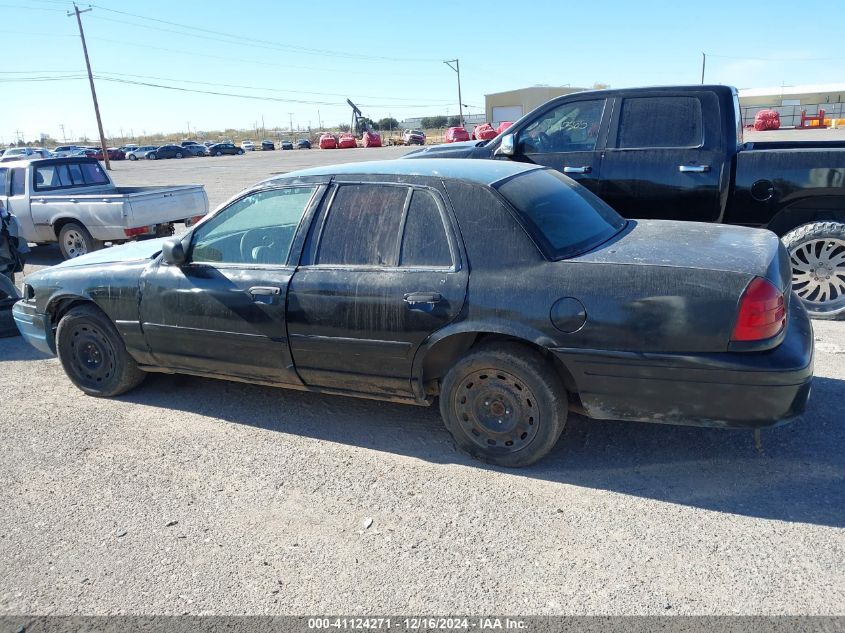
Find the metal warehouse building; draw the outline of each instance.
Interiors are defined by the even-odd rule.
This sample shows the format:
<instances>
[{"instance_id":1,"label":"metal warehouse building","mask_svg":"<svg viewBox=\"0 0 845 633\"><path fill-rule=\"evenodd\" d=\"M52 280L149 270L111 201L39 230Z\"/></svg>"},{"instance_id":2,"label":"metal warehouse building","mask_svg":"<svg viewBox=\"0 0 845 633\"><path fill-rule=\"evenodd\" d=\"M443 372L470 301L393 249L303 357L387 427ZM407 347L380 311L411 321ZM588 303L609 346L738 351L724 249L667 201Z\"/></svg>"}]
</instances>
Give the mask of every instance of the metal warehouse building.
<instances>
[{"instance_id":1,"label":"metal warehouse building","mask_svg":"<svg viewBox=\"0 0 845 633\"><path fill-rule=\"evenodd\" d=\"M584 90L585 88L566 86L562 87L540 86L535 86L515 90L485 95L486 118L495 128L503 121L515 121L538 106L555 97Z\"/></svg>"}]
</instances>

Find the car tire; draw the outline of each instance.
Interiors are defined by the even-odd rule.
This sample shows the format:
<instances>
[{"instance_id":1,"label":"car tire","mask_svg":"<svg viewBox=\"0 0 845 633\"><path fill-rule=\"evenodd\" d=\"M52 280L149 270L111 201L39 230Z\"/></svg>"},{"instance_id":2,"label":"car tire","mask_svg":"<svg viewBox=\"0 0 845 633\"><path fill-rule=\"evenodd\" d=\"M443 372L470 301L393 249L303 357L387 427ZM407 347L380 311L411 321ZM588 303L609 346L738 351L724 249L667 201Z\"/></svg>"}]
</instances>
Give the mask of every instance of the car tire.
<instances>
[{"instance_id":1,"label":"car tire","mask_svg":"<svg viewBox=\"0 0 845 633\"><path fill-rule=\"evenodd\" d=\"M183 158L183 154L179 152L178 151L175 155L175 158L179 159Z\"/></svg>"},{"instance_id":2,"label":"car tire","mask_svg":"<svg viewBox=\"0 0 845 633\"><path fill-rule=\"evenodd\" d=\"M147 159L150 160L155 160L157 159L157 155L153 153L151 153L147 155Z\"/></svg>"},{"instance_id":3,"label":"car tire","mask_svg":"<svg viewBox=\"0 0 845 633\"><path fill-rule=\"evenodd\" d=\"M783 236L782 241L789 254L792 271L792 290L798 295L812 319L833 320L845 318L845 223L830 221L820 221L799 226Z\"/></svg>"},{"instance_id":4,"label":"car tire","mask_svg":"<svg viewBox=\"0 0 845 633\"><path fill-rule=\"evenodd\" d=\"M237 152L238 155L243 155L245 153L243 149L239 149Z\"/></svg>"},{"instance_id":5,"label":"car tire","mask_svg":"<svg viewBox=\"0 0 845 633\"><path fill-rule=\"evenodd\" d=\"M110 397L122 394L138 386L146 376L126 350L125 344L110 319L97 307L91 303L72 308L59 322L56 337L56 348L59 359L70 381L86 394L98 397Z\"/></svg>"},{"instance_id":6,"label":"car tire","mask_svg":"<svg viewBox=\"0 0 845 633\"><path fill-rule=\"evenodd\" d=\"M218 157L221 156L222 156L222 152L218 150L219 151L216 151L214 155Z\"/></svg>"},{"instance_id":7,"label":"car tire","mask_svg":"<svg viewBox=\"0 0 845 633\"><path fill-rule=\"evenodd\" d=\"M58 236L59 244L61 253L64 259L71 259L103 248L103 241L94 239L88 230L81 224L74 222L69 222L61 227Z\"/></svg>"},{"instance_id":8,"label":"car tire","mask_svg":"<svg viewBox=\"0 0 845 633\"><path fill-rule=\"evenodd\" d=\"M568 413L567 393L553 366L533 350L521 344L505 342L479 346L472 349L453 366L442 381L440 396L440 411L446 427L459 447L480 461L505 467L524 467L536 462L552 451L564 428Z\"/></svg>"},{"instance_id":9,"label":"car tire","mask_svg":"<svg viewBox=\"0 0 845 633\"><path fill-rule=\"evenodd\" d=\"M130 154L128 157L130 161L134 161L138 159L137 158L134 154Z\"/></svg>"}]
</instances>

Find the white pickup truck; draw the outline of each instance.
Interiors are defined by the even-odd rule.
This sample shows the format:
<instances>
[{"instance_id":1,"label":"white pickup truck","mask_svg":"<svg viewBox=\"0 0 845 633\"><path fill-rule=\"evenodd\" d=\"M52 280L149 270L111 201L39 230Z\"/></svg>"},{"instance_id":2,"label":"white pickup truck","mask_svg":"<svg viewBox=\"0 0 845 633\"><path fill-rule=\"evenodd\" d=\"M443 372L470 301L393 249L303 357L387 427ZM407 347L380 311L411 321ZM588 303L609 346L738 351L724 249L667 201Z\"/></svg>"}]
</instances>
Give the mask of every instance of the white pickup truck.
<instances>
[{"instance_id":1,"label":"white pickup truck","mask_svg":"<svg viewBox=\"0 0 845 633\"><path fill-rule=\"evenodd\" d=\"M165 187L116 187L97 160L86 157L75 157L23 160L0 164L0 203L17 218L21 237L31 243L42 244L58 242L63 256L68 259L102 248L107 241L114 244L149 235L165 236L173 233L175 221L191 223L208 212L208 199L202 184Z\"/></svg>"}]
</instances>

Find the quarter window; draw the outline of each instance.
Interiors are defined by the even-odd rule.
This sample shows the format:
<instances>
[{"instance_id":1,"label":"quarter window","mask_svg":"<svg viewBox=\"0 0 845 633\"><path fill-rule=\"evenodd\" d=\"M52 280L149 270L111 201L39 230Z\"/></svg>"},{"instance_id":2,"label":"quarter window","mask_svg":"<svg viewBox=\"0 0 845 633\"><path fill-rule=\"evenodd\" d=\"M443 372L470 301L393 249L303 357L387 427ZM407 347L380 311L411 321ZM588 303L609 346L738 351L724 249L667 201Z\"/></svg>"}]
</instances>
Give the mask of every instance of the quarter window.
<instances>
[{"instance_id":1,"label":"quarter window","mask_svg":"<svg viewBox=\"0 0 845 633\"><path fill-rule=\"evenodd\" d=\"M398 259L400 226L409 190L406 186L364 184L339 185L325 222L316 259L316 264L380 266L396 266Z\"/></svg>"},{"instance_id":2,"label":"quarter window","mask_svg":"<svg viewBox=\"0 0 845 633\"><path fill-rule=\"evenodd\" d=\"M703 128L701 104L697 97L660 97L641 97L625 99L622 104L616 148L625 148L697 147L703 143Z\"/></svg>"},{"instance_id":3,"label":"quarter window","mask_svg":"<svg viewBox=\"0 0 845 633\"><path fill-rule=\"evenodd\" d=\"M441 213L435 197L430 191L416 189L413 193L406 220L400 255L400 266L424 266L447 267L453 265L448 240Z\"/></svg>"},{"instance_id":4,"label":"quarter window","mask_svg":"<svg viewBox=\"0 0 845 633\"><path fill-rule=\"evenodd\" d=\"M12 171L11 187L10 196L24 195L25 190L26 171L22 168L14 168Z\"/></svg>"},{"instance_id":5,"label":"quarter window","mask_svg":"<svg viewBox=\"0 0 845 633\"><path fill-rule=\"evenodd\" d=\"M192 261L208 263L259 264L282 265L286 264L293 239L300 221L315 191L315 187L298 187L255 192L233 203L212 218L197 227L192 238Z\"/></svg>"}]
</instances>

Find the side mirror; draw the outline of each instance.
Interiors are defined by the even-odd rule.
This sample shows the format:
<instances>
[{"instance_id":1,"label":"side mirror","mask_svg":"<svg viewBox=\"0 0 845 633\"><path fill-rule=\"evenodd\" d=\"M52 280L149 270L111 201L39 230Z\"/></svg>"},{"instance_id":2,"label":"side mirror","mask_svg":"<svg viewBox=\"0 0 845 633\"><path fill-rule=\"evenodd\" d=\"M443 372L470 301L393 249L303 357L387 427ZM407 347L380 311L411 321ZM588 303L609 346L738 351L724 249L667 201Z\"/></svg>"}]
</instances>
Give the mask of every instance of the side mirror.
<instances>
[{"instance_id":1,"label":"side mirror","mask_svg":"<svg viewBox=\"0 0 845 633\"><path fill-rule=\"evenodd\" d=\"M515 134L508 134L503 136L499 146L495 151L494 156L514 156L516 152Z\"/></svg>"},{"instance_id":2,"label":"side mirror","mask_svg":"<svg viewBox=\"0 0 845 633\"><path fill-rule=\"evenodd\" d=\"M172 238L163 242L162 249L162 255L165 262L171 265L180 266L184 264L186 260L186 253L182 241L176 238Z\"/></svg>"}]
</instances>

